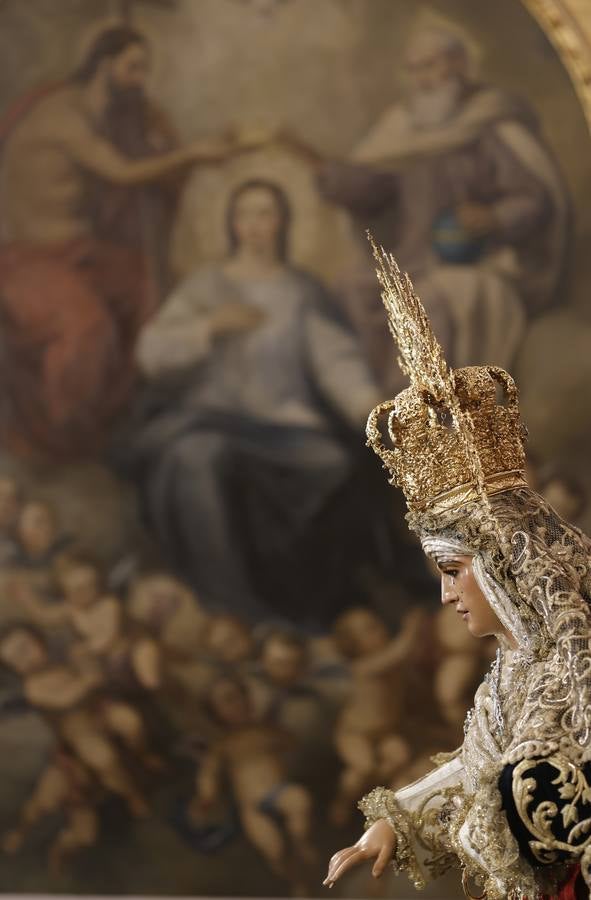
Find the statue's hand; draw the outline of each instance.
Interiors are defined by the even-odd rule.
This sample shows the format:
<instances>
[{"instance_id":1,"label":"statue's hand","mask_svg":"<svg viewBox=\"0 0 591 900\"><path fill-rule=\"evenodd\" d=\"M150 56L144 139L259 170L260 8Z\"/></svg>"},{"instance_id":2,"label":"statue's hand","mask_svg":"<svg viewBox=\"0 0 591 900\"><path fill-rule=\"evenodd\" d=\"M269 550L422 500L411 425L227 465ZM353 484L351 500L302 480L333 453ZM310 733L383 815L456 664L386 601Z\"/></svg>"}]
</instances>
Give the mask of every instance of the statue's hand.
<instances>
[{"instance_id":1,"label":"statue's hand","mask_svg":"<svg viewBox=\"0 0 591 900\"><path fill-rule=\"evenodd\" d=\"M323 884L330 887L346 872L353 867L366 860L375 860L372 870L372 875L377 878L382 875L394 851L396 844L396 836L389 822L384 819L380 819L374 823L352 847L347 847L333 855L330 861L327 876Z\"/></svg>"}]
</instances>

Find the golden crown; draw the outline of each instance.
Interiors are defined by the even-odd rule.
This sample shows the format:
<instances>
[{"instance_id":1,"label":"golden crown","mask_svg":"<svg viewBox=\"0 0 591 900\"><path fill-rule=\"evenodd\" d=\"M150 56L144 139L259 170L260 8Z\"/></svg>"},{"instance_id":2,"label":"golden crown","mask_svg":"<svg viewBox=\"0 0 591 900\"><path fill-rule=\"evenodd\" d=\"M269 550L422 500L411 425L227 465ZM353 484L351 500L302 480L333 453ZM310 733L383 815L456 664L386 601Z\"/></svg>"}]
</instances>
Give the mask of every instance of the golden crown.
<instances>
[{"instance_id":1,"label":"golden crown","mask_svg":"<svg viewBox=\"0 0 591 900\"><path fill-rule=\"evenodd\" d=\"M376 245L370 237L390 329L399 349L399 364L412 383L394 399L381 404L370 413L367 428L368 443L380 457L390 473L390 483L402 488L410 511L435 513L459 507L467 502L520 486L526 486L524 440L526 431L520 420L517 386L509 374L496 366L469 367L452 370L448 367L441 348L432 330L425 311L408 275L401 272L394 258Z\"/></svg>"}]
</instances>

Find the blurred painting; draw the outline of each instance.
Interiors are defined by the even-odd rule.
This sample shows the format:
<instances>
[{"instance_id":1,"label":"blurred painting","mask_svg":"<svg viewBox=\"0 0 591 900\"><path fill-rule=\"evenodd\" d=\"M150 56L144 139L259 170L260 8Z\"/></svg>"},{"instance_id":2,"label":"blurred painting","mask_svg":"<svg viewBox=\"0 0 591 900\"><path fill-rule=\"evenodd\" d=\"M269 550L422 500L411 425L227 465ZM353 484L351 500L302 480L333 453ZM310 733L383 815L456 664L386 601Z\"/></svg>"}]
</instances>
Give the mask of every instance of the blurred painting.
<instances>
[{"instance_id":1,"label":"blurred painting","mask_svg":"<svg viewBox=\"0 0 591 900\"><path fill-rule=\"evenodd\" d=\"M590 527L587 394L591 322L585 284L589 274L591 139L576 89L533 3L499 0L493 8L465 0L265 0L27 0L0 3L0 757L0 891L12 894L317 896L326 859L358 833L357 799L373 784L404 785L429 769L431 754L456 747L475 687L491 662L492 646L473 643L452 611L439 609L437 580L405 527L403 506L363 442L368 411L405 385L385 323L366 231L387 247L411 275L452 365L497 364L516 373L530 430L530 478L568 519ZM409 887L391 877L373 893L405 897ZM437 883L438 898L462 896L457 876ZM339 888L345 897L367 893L363 872Z\"/></svg>"}]
</instances>

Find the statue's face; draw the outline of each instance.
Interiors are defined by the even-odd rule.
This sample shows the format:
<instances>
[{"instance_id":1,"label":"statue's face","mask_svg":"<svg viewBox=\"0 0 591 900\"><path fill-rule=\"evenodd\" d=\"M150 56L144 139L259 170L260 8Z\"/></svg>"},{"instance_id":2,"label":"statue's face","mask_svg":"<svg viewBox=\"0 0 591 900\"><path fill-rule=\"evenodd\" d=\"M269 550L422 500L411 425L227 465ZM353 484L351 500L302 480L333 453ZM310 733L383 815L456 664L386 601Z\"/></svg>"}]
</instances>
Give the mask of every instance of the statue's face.
<instances>
[{"instance_id":1,"label":"statue's face","mask_svg":"<svg viewBox=\"0 0 591 900\"><path fill-rule=\"evenodd\" d=\"M470 633L475 637L504 634L505 630L495 613L489 605L474 576L472 565L472 556L456 556L438 560L437 565L441 575L441 602L445 605L454 605L458 614L462 617Z\"/></svg>"}]
</instances>

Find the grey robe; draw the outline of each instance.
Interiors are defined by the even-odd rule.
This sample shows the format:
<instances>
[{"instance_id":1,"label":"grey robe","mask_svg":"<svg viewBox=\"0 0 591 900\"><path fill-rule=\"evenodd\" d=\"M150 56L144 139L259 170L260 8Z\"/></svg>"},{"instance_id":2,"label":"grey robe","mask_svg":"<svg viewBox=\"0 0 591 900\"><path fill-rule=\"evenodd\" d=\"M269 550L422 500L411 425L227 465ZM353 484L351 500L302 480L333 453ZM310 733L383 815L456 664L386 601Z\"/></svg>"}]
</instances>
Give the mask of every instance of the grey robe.
<instances>
[{"instance_id":1,"label":"grey robe","mask_svg":"<svg viewBox=\"0 0 591 900\"><path fill-rule=\"evenodd\" d=\"M210 608L238 613L254 621L275 614L286 617L299 615L302 620L330 602L325 593L337 573L339 584L348 573L328 572L330 552L325 557L315 545L313 571L304 571L308 531L339 493L354 469L342 426L361 434L369 409L380 399L373 378L351 332L332 312L319 282L291 267L275 278L241 285L231 280L216 266L199 271L180 286L143 333L138 344L138 361L150 383L153 397L159 397L136 441L135 456L147 518L176 571L188 581ZM255 306L263 313L262 323L250 332L217 340L209 332L208 316L216 306L237 301ZM327 539L338 544L337 533Z\"/></svg>"},{"instance_id":2,"label":"grey robe","mask_svg":"<svg viewBox=\"0 0 591 900\"><path fill-rule=\"evenodd\" d=\"M453 366L492 363L509 368L521 342L527 316L544 310L557 300L569 237L570 208L563 182L529 108L522 101L492 88L473 85L454 117L440 127L417 129L404 105L398 104L388 110L355 150L350 163L326 165L318 182L326 198L348 207L364 229L370 226L412 277ZM434 225L442 215L467 202L487 205L496 223L478 260L452 264L441 259L434 243ZM359 266L347 275L343 295L382 380L391 372L384 336L379 331L379 303L372 266Z\"/></svg>"}]
</instances>

